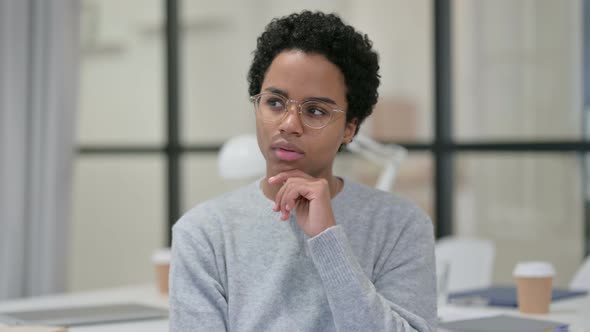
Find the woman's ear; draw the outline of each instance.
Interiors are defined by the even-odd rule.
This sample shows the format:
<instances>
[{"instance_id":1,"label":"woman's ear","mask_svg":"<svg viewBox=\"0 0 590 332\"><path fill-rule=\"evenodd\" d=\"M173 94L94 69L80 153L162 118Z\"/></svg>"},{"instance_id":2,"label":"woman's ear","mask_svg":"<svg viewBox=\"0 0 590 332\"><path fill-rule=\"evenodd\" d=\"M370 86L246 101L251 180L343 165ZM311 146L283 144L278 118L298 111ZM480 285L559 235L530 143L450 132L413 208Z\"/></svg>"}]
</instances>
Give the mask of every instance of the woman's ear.
<instances>
[{"instance_id":1,"label":"woman's ear","mask_svg":"<svg viewBox=\"0 0 590 332\"><path fill-rule=\"evenodd\" d=\"M350 121L347 122L346 125L344 134L342 142L342 144L349 144L352 140L356 132L356 130L358 126L358 119L355 118Z\"/></svg>"}]
</instances>

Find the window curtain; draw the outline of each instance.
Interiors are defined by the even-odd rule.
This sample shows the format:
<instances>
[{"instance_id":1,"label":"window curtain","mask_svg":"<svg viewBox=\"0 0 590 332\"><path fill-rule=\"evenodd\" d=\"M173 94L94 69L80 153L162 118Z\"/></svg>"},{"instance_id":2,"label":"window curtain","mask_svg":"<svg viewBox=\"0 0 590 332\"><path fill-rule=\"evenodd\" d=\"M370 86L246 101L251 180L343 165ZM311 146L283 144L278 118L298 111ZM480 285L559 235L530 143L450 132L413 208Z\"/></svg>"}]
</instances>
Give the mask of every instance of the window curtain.
<instances>
[{"instance_id":1,"label":"window curtain","mask_svg":"<svg viewBox=\"0 0 590 332\"><path fill-rule=\"evenodd\" d=\"M79 0L0 0L0 300L60 292L66 289L68 228L70 209L70 198L74 151L74 133L77 102L78 66Z\"/></svg>"}]
</instances>

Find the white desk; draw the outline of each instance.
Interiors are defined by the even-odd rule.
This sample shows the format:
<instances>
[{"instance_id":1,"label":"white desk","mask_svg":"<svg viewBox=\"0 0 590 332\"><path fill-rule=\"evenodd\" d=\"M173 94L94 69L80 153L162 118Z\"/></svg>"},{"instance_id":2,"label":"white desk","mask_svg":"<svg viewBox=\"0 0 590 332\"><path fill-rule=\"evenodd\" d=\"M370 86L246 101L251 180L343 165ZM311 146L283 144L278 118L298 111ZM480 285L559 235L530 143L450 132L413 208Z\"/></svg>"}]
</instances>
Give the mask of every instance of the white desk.
<instances>
[{"instance_id":1,"label":"white desk","mask_svg":"<svg viewBox=\"0 0 590 332\"><path fill-rule=\"evenodd\" d=\"M519 313L516 309L497 307L471 307L452 305L447 305L439 308L439 317L444 321L449 321L472 318L501 314L505 314L523 317L563 322L569 324L569 332L590 332L590 295L582 297L579 297L557 301L551 304L550 313L546 315L526 315Z\"/></svg>"},{"instance_id":2,"label":"white desk","mask_svg":"<svg viewBox=\"0 0 590 332\"><path fill-rule=\"evenodd\" d=\"M0 302L0 312L16 311L23 310L32 310L44 308L54 308L81 305L97 305L111 303L128 303L130 302L155 306L163 308L168 308L168 298L159 294L154 284L144 284L118 288L77 293L45 296L25 299ZM168 319L161 319L159 320L149 320L106 324L98 325L78 326L69 328L69 332L107 332L111 331L130 332L156 332L168 331Z\"/></svg>"},{"instance_id":3,"label":"white desk","mask_svg":"<svg viewBox=\"0 0 590 332\"><path fill-rule=\"evenodd\" d=\"M154 285L150 284L87 292L39 297L28 299L0 302L0 312L23 310L32 310L42 308L55 308L60 306L89 305L112 303L132 302L157 306L163 308L168 308L168 298L159 294ZM443 321L448 321L487 316L499 314L505 314L564 322L570 324L570 332L590 332L590 295L554 302L551 306L551 312L547 315L521 315L516 309L497 307L471 307L448 305L439 308L439 315ZM153 320L74 327L70 328L69 332L107 332L111 331L130 332L156 332L168 331L168 320Z\"/></svg>"}]
</instances>

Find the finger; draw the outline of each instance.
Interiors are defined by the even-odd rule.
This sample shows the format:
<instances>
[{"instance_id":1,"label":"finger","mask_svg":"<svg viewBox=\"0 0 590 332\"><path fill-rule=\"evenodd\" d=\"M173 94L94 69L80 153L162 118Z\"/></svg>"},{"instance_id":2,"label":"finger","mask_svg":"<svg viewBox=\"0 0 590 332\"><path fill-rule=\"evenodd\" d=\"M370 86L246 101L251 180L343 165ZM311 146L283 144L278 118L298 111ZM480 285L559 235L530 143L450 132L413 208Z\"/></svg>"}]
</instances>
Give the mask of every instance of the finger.
<instances>
[{"instance_id":1,"label":"finger","mask_svg":"<svg viewBox=\"0 0 590 332\"><path fill-rule=\"evenodd\" d=\"M292 209L296 206L296 201L300 196L301 183L289 182L288 185L284 185L285 189L282 194L281 199L279 205L282 213L282 217L289 217Z\"/></svg>"},{"instance_id":2,"label":"finger","mask_svg":"<svg viewBox=\"0 0 590 332\"><path fill-rule=\"evenodd\" d=\"M306 197L313 191L313 187L310 186L310 183L304 180L299 181L294 181L288 185L286 189L283 193L281 200L281 206L284 212L285 211L290 215L293 211L299 207L309 203L309 201Z\"/></svg>"},{"instance_id":3,"label":"finger","mask_svg":"<svg viewBox=\"0 0 590 332\"><path fill-rule=\"evenodd\" d=\"M275 205L273 209L274 211L279 212L282 214L280 216L281 220L286 220L290 217L290 213L285 207L286 202L284 198L287 192L291 187L293 184L293 179L289 180L284 182L286 183L280 188L275 197Z\"/></svg>"},{"instance_id":4,"label":"finger","mask_svg":"<svg viewBox=\"0 0 590 332\"><path fill-rule=\"evenodd\" d=\"M278 191L275 196L274 201L275 203L273 209L275 212L279 212L281 209L281 199L285 190L286 190L287 186L285 185L283 185Z\"/></svg>"},{"instance_id":5,"label":"finger","mask_svg":"<svg viewBox=\"0 0 590 332\"><path fill-rule=\"evenodd\" d=\"M290 178L299 177L307 179L311 179L314 178L300 170L296 169L293 170L285 171L286 172L281 172L273 176L268 179L269 184L280 184L284 182Z\"/></svg>"},{"instance_id":6,"label":"finger","mask_svg":"<svg viewBox=\"0 0 590 332\"><path fill-rule=\"evenodd\" d=\"M291 210L295 204L293 197L298 197L298 183L294 179L290 179L281 189L281 195L277 199L278 210L279 209L281 213L281 220L286 220L290 218Z\"/></svg>"}]
</instances>

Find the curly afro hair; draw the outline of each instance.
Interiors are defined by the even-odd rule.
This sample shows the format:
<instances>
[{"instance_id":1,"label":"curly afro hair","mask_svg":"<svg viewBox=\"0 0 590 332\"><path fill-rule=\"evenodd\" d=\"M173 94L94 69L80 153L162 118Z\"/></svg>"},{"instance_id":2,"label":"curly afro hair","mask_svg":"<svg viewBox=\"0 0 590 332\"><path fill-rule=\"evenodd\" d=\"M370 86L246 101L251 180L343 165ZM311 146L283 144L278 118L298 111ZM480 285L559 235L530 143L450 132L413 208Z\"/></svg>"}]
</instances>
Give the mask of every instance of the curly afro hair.
<instances>
[{"instance_id":1,"label":"curly afro hair","mask_svg":"<svg viewBox=\"0 0 590 332\"><path fill-rule=\"evenodd\" d=\"M367 36L358 32L351 26L344 23L337 15L318 12L305 11L272 20L258 39L253 61L248 74L249 94L254 95L260 93L265 74L275 57L283 51L295 49L309 53L320 54L324 56L341 70L346 81L348 106L347 115L347 123L356 118L358 122L357 131L364 119L371 114L378 97L378 88L380 81L378 55L372 48L372 43Z\"/></svg>"}]
</instances>

